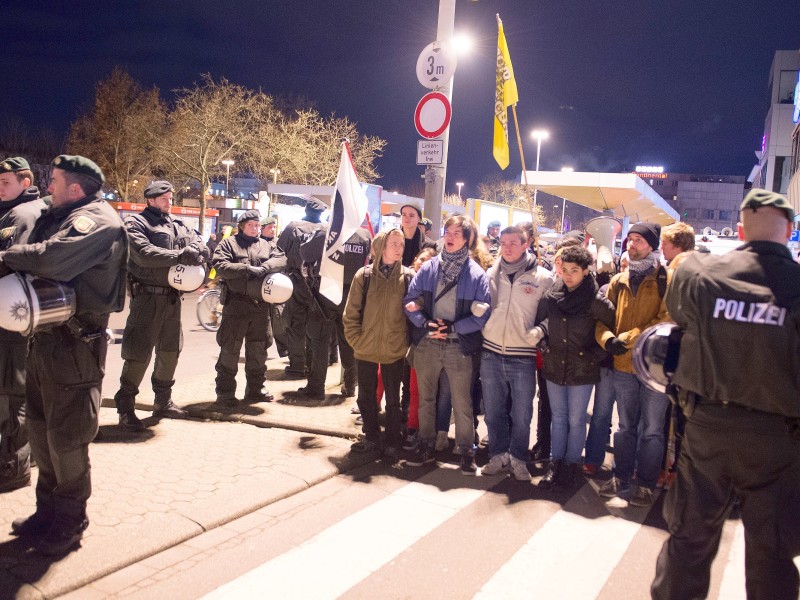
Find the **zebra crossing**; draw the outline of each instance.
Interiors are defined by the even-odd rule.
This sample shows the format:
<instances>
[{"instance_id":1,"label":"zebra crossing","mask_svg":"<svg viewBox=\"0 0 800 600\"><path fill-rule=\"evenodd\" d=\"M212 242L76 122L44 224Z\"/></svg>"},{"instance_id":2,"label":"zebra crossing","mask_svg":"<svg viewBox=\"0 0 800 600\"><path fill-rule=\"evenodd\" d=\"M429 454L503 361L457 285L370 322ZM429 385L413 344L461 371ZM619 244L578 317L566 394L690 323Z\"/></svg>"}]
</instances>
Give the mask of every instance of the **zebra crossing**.
<instances>
[{"instance_id":1,"label":"zebra crossing","mask_svg":"<svg viewBox=\"0 0 800 600\"><path fill-rule=\"evenodd\" d=\"M364 598L474 598L482 600L524 598L551 599L648 598L657 555L666 536L659 514L660 502L649 508L634 508L617 499L605 502L597 496L592 483L586 483L569 497L547 494L530 485L499 476L464 478L453 465L441 464L366 506L339 516L338 520L301 543L210 592L204 598L301 598L305 599ZM744 542L740 522L731 520L726 528L712 574L710 598L744 599Z\"/></svg>"}]
</instances>

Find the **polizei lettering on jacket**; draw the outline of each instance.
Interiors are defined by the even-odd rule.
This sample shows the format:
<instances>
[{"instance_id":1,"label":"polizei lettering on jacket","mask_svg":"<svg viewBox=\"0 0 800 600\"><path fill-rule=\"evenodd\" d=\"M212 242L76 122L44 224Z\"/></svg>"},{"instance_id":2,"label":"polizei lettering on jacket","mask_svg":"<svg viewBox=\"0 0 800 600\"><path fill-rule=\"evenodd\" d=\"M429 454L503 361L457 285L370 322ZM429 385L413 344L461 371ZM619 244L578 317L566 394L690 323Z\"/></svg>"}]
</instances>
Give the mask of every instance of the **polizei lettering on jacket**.
<instances>
[{"instance_id":1,"label":"polizei lettering on jacket","mask_svg":"<svg viewBox=\"0 0 800 600\"><path fill-rule=\"evenodd\" d=\"M787 310L771 303L761 302L748 302L722 298L716 298L714 307L713 318L750 323L779 326L783 326Z\"/></svg>"}]
</instances>

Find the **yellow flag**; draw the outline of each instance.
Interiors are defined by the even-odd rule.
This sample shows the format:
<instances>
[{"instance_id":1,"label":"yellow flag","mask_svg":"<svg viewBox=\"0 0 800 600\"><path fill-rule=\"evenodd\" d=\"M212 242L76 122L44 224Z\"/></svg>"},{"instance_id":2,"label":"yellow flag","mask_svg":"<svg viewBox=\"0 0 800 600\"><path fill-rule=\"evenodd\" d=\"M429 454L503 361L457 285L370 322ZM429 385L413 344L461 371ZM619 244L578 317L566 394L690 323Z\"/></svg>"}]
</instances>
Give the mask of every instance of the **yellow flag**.
<instances>
[{"instance_id":1,"label":"yellow flag","mask_svg":"<svg viewBox=\"0 0 800 600\"><path fill-rule=\"evenodd\" d=\"M501 168L505 169L509 163L508 124L508 107L518 102L518 94L509 53L505 38L502 22L498 16L498 40L496 74L496 89L493 146L493 156Z\"/></svg>"}]
</instances>

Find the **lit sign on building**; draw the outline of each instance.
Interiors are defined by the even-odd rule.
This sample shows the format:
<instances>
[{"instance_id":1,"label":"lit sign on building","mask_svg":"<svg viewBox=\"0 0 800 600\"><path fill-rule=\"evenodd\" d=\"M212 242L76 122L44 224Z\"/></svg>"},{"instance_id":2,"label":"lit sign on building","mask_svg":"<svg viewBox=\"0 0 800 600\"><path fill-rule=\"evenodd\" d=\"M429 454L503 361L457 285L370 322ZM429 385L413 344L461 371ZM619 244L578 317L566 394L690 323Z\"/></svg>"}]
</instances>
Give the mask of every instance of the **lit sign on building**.
<instances>
[{"instance_id":1,"label":"lit sign on building","mask_svg":"<svg viewBox=\"0 0 800 600\"><path fill-rule=\"evenodd\" d=\"M664 166L636 166L635 172L641 174L647 174L664 173Z\"/></svg>"}]
</instances>

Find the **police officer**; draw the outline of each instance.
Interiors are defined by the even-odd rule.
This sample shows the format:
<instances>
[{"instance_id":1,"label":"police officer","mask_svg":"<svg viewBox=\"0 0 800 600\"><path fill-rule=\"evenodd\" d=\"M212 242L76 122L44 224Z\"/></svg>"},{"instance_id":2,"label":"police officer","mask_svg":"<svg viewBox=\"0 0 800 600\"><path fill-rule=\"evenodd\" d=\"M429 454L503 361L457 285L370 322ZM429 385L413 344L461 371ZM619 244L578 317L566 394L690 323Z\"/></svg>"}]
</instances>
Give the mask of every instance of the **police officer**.
<instances>
[{"instance_id":1,"label":"police officer","mask_svg":"<svg viewBox=\"0 0 800 600\"><path fill-rule=\"evenodd\" d=\"M35 223L27 244L15 245L0 254L0 272L10 269L69 283L76 295L76 313L67 323L36 332L30 340L27 360L26 419L32 452L40 470L36 490L36 512L28 518L14 520L12 534L29 538L40 552L52 555L62 554L77 544L88 524L86 505L91 492L89 444L96 435L107 344L106 331L109 313L123 309L128 240L119 216L102 197L100 190L105 177L94 162L81 156L60 155L53 161L50 186L51 205Z\"/></svg>"},{"instance_id":2,"label":"police officer","mask_svg":"<svg viewBox=\"0 0 800 600\"><path fill-rule=\"evenodd\" d=\"M286 336L286 331L283 321L283 314L285 307L285 303L272 303L270 306L272 332L279 356L284 357L288 356ZM262 219L260 223L261 227L261 238L268 242L272 251L277 248L276 230L277 224L277 219L271 216L267 216Z\"/></svg>"},{"instance_id":3,"label":"police officer","mask_svg":"<svg viewBox=\"0 0 800 600\"><path fill-rule=\"evenodd\" d=\"M314 302L310 311L307 329L312 359L307 385L297 390L308 398L320 400L325 397L325 383L329 361L328 350L333 339L337 342L343 371L342 395L346 397L354 396L357 383L356 362L352 348L344 337L343 316L348 295L353 279L360 268L364 267L369 256L371 241L370 233L365 228L360 228L342 245L343 281L343 291L341 303L335 305L319 292L319 283L318 278L309 283L314 296ZM314 235L313 242L303 245L303 256L306 263L319 262L324 251L325 241L325 230L320 230Z\"/></svg>"},{"instance_id":4,"label":"police officer","mask_svg":"<svg viewBox=\"0 0 800 600\"><path fill-rule=\"evenodd\" d=\"M494 220L487 225L487 234L483 241L491 255L496 257L498 255L500 248L500 231L501 225L500 221Z\"/></svg>"},{"instance_id":5,"label":"police officer","mask_svg":"<svg viewBox=\"0 0 800 600\"><path fill-rule=\"evenodd\" d=\"M751 189L740 207L744 245L723 256L693 253L677 268L665 298L671 316L684 331L677 369L672 379L688 418L675 482L670 488L663 508L670 534L659 557L652 592L654 598L704 598L708 593L711 564L717 551L722 529L737 496L740 501L741 517L745 532L745 569L747 598L794 599L798 597L798 572L792 559L800 554L800 266L793 262L786 245L795 215L786 198L767 190ZM749 348L747 357L740 351Z\"/></svg>"},{"instance_id":6,"label":"police officer","mask_svg":"<svg viewBox=\"0 0 800 600\"><path fill-rule=\"evenodd\" d=\"M270 321L270 306L253 292L260 291L261 283L268 274L281 271L285 268L286 258L278 248L271 248L270 244L259 236L259 213L255 210L247 210L239 217L237 233L221 241L212 259L212 264L222 281L223 316L216 338L221 350L216 365L216 403L223 407L234 407L238 404L235 394L239 357L243 341L245 345L245 363L246 385L244 403L270 402L274 397L264 388L266 377L266 354L272 340Z\"/></svg>"},{"instance_id":7,"label":"police officer","mask_svg":"<svg viewBox=\"0 0 800 600\"><path fill-rule=\"evenodd\" d=\"M28 341L18 333L0 329L0 364L6 365L0 373L0 493L29 485L30 479L30 447L25 426L25 359ZM33 185L34 177L26 160L20 157L13 157L0 162L0 251L5 250L13 245L26 243L31 230L36 220L47 207L39 198L39 189Z\"/></svg>"},{"instance_id":8,"label":"police officer","mask_svg":"<svg viewBox=\"0 0 800 600\"><path fill-rule=\"evenodd\" d=\"M320 221L321 213L329 207L324 202L311 198L305 206L305 215L303 220L290 222L283 230L278 239L278 248L285 254L287 267L286 271L293 284L293 293L286 305L283 313L289 359L289 364L285 370L287 376L296 379L304 378L306 374L306 326L313 301L311 291L304 279L302 268L303 262L300 252L300 245L317 230L325 227Z\"/></svg>"},{"instance_id":9,"label":"police officer","mask_svg":"<svg viewBox=\"0 0 800 600\"><path fill-rule=\"evenodd\" d=\"M127 216L125 224L130 242L129 275L131 299L130 310L123 336L121 356L125 360L120 378L120 388L114 397L121 427L131 431L143 431L144 425L134 412L135 400L155 347L155 360L151 380L154 396L153 417L181 418L187 414L171 400L174 375L182 345L181 316L181 292L167 285L169 269L177 264L190 265L201 265L210 258L209 251L197 233L170 215L174 188L168 181L154 181L145 187L144 194L147 206L140 214Z\"/></svg>"}]
</instances>

